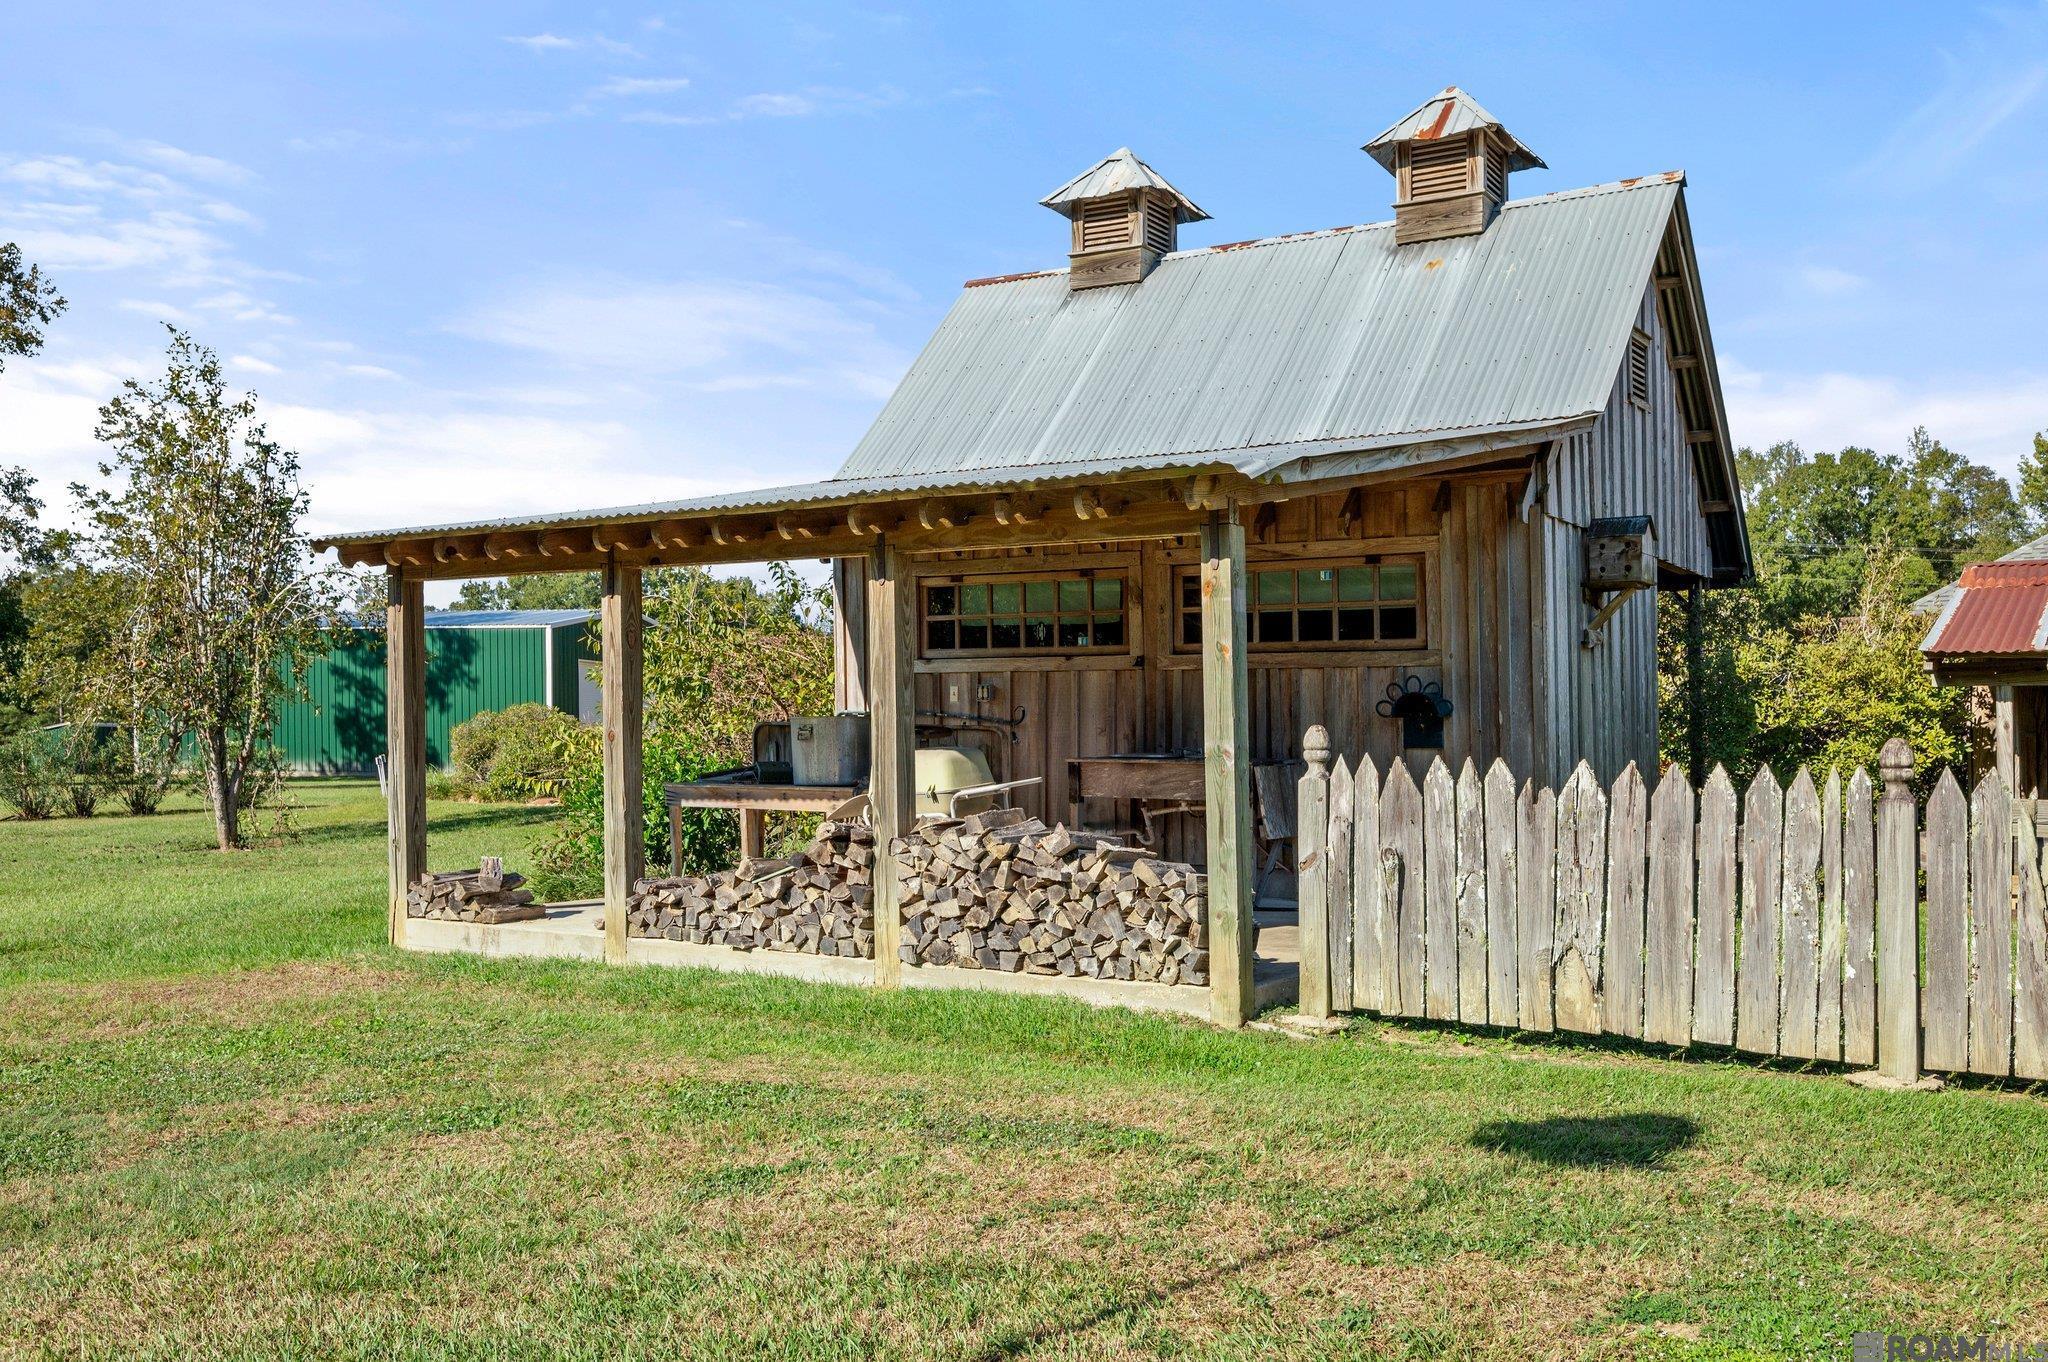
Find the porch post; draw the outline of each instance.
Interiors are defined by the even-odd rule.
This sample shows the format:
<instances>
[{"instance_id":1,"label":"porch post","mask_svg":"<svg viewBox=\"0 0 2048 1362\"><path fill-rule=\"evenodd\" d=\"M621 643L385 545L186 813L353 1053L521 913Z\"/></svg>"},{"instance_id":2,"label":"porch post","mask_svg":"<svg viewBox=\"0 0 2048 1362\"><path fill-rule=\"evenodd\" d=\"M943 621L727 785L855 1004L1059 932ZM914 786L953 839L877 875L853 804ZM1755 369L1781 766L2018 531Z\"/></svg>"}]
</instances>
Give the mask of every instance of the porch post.
<instances>
[{"instance_id":1,"label":"porch post","mask_svg":"<svg viewBox=\"0 0 2048 1362\"><path fill-rule=\"evenodd\" d=\"M868 657L866 624L868 563L867 558L837 558L833 560L835 709L840 713L867 711L867 685Z\"/></svg>"},{"instance_id":2,"label":"porch post","mask_svg":"<svg viewBox=\"0 0 2048 1362\"><path fill-rule=\"evenodd\" d=\"M633 884L644 874L643 741L644 614L642 573L638 567L620 565L612 554L604 567L601 615L604 913L606 960L623 964L626 958L626 915Z\"/></svg>"},{"instance_id":3,"label":"porch post","mask_svg":"<svg viewBox=\"0 0 2048 1362\"><path fill-rule=\"evenodd\" d=\"M1240 1026L1254 1013L1253 845L1250 802L1245 531L1235 508L1210 514L1201 532L1202 660L1208 876L1208 934L1212 1017L1219 1025Z\"/></svg>"},{"instance_id":4,"label":"porch post","mask_svg":"<svg viewBox=\"0 0 2048 1362\"><path fill-rule=\"evenodd\" d=\"M915 819L914 761L915 735L913 657L915 625L910 559L881 538L870 560L867 584L867 699L871 729L870 809L876 842L873 900L875 906L874 959L876 984L886 987L900 986L901 888L890 840L907 834Z\"/></svg>"},{"instance_id":5,"label":"porch post","mask_svg":"<svg viewBox=\"0 0 2048 1362\"><path fill-rule=\"evenodd\" d=\"M403 946L406 933L405 894L426 869L424 623L423 583L394 568L387 572L386 650L387 654L387 732L388 938L394 946Z\"/></svg>"},{"instance_id":6,"label":"porch post","mask_svg":"<svg viewBox=\"0 0 2048 1362\"><path fill-rule=\"evenodd\" d=\"M1703 785L1706 777L1706 753L1703 668L1704 664L1704 588L1695 580L1687 587L1685 609L1686 702L1687 706L1686 727L1689 780L1696 789Z\"/></svg>"}]
</instances>

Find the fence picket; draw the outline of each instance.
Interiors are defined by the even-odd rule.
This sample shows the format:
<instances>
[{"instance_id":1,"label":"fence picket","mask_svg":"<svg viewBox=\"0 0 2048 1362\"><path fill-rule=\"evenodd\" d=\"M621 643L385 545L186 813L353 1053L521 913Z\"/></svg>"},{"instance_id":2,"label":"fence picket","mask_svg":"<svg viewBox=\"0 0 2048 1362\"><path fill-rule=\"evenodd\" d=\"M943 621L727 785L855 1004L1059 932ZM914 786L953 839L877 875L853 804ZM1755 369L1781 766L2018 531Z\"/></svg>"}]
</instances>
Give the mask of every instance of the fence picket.
<instances>
[{"instance_id":1,"label":"fence picket","mask_svg":"<svg viewBox=\"0 0 2048 1362\"><path fill-rule=\"evenodd\" d=\"M1574 772L1559 803L1557 892L1558 910L1554 962L1554 1008L1558 1029L1594 1033L1600 1029L1600 994L1606 839L1606 800L1587 762L1582 761Z\"/></svg>"},{"instance_id":2,"label":"fence picket","mask_svg":"<svg viewBox=\"0 0 2048 1362\"><path fill-rule=\"evenodd\" d=\"M2012 1042L2012 801L2002 779L1994 772L1986 772L1971 797L1971 992L1968 1017L1968 1062L1971 1073L2000 1076L2011 1072Z\"/></svg>"},{"instance_id":3,"label":"fence picket","mask_svg":"<svg viewBox=\"0 0 2048 1362\"><path fill-rule=\"evenodd\" d=\"M1926 897L1921 998L1922 1062L1927 1068L1961 1070L1967 1067L1968 949L1967 940L1968 901L1967 888L1968 819L1964 797L1952 772L1944 770L1926 807Z\"/></svg>"},{"instance_id":4,"label":"fence picket","mask_svg":"<svg viewBox=\"0 0 2048 1362\"><path fill-rule=\"evenodd\" d=\"M1329 778L1327 835L1323 845L1326 904L1330 905L1325 941L1330 1005L1333 1011L1348 1012L1354 1009L1352 970L1354 919L1353 905L1353 818L1354 786L1351 771L1341 756L1334 763Z\"/></svg>"},{"instance_id":5,"label":"fence picket","mask_svg":"<svg viewBox=\"0 0 2048 1362\"><path fill-rule=\"evenodd\" d=\"M1767 768L1759 770L1744 798L1741 844L1742 869L1737 986L1736 1047L1761 1054L1775 1054L1778 1042L1780 887L1782 864L1782 794L1775 775Z\"/></svg>"},{"instance_id":6,"label":"fence picket","mask_svg":"<svg viewBox=\"0 0 2048 1362\"><path fill-rule=\"evenodd\" d=\"M1433 1019L1456 1019L1458 1012L1456 810L1455 785L1440 755L1431 762L1423 782L1423 985L1424 1015Z\"/></svg>"},{"instance_id":7,"label":"fence picket","mask_svg":"<svg viewBox=\"0 0 2048 1362\"><path fill-rule=\"evenodd\" d=\"M1494 1026L1515 1027L1519 1022L1516 880L1516 793L1512 774L1503 761L1497 758L1489 769L1484 784L1486 863L1486 907L1487 1021Z\"/></svg>"},{"instance_id":8,"label":"fence picket","mask_svg":"<svg viewBox=\"0 0 2048 1362\"><path fill-rule=\"evenodd\" d=\"M1390 766L1380 805L1380 881L1382 901L1381 922L1390 935L1382 938L1383 1006L1388 1013L1405 1016L1424 1015L1424 896L1425 878L1422 798L1405 762L1396 759Z\"/></svg>"},{"instance_id":9,"label":"fence picket","mask_svg":"<svg viewBox=\"0 0 2048 1362\"><path fill-rule=\"evenodd\" d=\"M1694 796L1690 784L1676 767L1666 769L1650 802L1649 872L1645 950L1645 1040L1682 1047L1691 1040L1694 966Z\"/></svg>"},{"instance_id":10,"label":"fence picket","mask_svg":"<svg viewBox=\"0 0 2048 1362\"><path fill-rule=\"evenodd\" d=\"M1845 948L1845 922L1843 912L1843 787L1839 770L1830 769L1821 797L1821 841L1820 944L1814 1057L1828 1061L1840 1061L1843 1051L1842 1007Z\"/></svg>"},{"instance_id":11,"label":"fence picket","mask_svg":"<svg viewBox=\"0 0 2048 1362\"><path fill-rule=\"evenodd\" d=\"M2019 883L2015 990L2014 1075L2028 1079L2048 1078L2048 889L2044 889L2040 857L2034 853L2033 800L2021 801L2024 813L2015 813L2021 851L2017 859Z\"/></svg>"},{"instance_id":12,"label":"fence picket","mask_svg":"<svg viewBox=\"0 0 2048 1362\"><path fill-rule=\"evenodd\" d=\"M1696 849L1698 872L1696 958L1694 979L1692 1037L1695 1042L1724 1046L1734 1044L1735 989L1736 865L1737 826L1735 793L1725 768L1716 764L1701 794Z\"/></svg>"},{"instance_id":13,"label":"fence picket","mask_svg":"<svg viewBox=\"0 0 2048 1362\"><path fill-rule=\"evenodd\" d=\"M1815 1055L1818 1013L1820 934L1819 883L1822 825L1819 799L1809 770L1802 764L1786 794L1784 804L1782 883L1780 887L1782 948L1779 1053L1793 1058L1811 1058Z\"/></svg>"},{"instance_id":14,"label":"fence picket","mask_svg":"<svg viewBox=\"0 0 2048 1362\"><path fill-rule=\"evenodd\" d=\"M1483 789L1475 765L1468 756L1462 767L1455 787L1457 830L1455 841L1458 973L1458 1020L1470 1024L1485 1024L1489 1018L1487 999L1488 973L1487 925L1488 920Z\"/></svg>"},{"instance_id":15,"label":"fence picket","mask_svg":"<svg viewBox=\"0 0 2048 1362\"><path fill-rule=\"evenodd\" d=\"M1640 769L1631 761L1612 785L1610 809L1606 928L1602 968L1602 1024L1608 1033L1640 1038L1643 1031L1645 971L1644 967L1647 798Z\"/></svg>"},{"instance_id":16,"label":"fence picket","mask_svg":"<svg viewBox=\"0 0 2048 1362\"><path fill-rule=\"evenodd\" d=\"M1353 860L1352 883L1354 898L1352 946L1353 1006L1359 1010L1389 1010L1383 990L1382 943L1391 935L1382 918L1390 905L1381 897L1379 811L1380 778L1370 755L1361 757L1353 781Z\"/></svg>"},{"instance_id":17,"label":"fence picket","mask_svg":"<svg viewBox=\"0 0 2048 1362\"><path fill-rule=\"evenodd\" d=\"M1516 885L1519 1025L1525 1030L1547 1032L1554 1030L1553 995L1553 947L1555 928L1555 865L1557 814L1556 794L1548 788L1535 790L1526 782L1518 795L1516 805Z\"/></svg>"},{"instance_id":18,"label":"fence picket","mask_svg":"<svg viewBox=\"0 0 2048 1362\"><path fill-rule=\"evenodd\" d=\"M1849 1064L1873 1065L1877 1059L1876 923L1876 843L1872 782L1867 771L1859 767L1848 781L1843 812L1842 841L1842 903L1844 954L1841 989L1843 1060Z\"/></svg>"}]
</instances>

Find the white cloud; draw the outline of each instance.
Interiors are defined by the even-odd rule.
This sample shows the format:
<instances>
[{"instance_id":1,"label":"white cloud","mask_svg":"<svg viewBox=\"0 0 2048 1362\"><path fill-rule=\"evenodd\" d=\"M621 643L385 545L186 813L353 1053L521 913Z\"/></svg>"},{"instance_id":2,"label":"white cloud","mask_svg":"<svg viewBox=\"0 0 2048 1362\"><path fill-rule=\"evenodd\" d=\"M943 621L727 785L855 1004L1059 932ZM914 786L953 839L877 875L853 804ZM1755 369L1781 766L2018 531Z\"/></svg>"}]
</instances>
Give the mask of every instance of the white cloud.
<instances>
[{"instance_id":1,"label":"white cloud","mask_svg":"<svg viewBox=\"0 0 2048 1362\"><path fill-rule=\"evenodd\" d=\"M229 368L262 375L270 375L282 372L279 366L257 357L244 354L238 354L230 357L227 363Z\"/></svg>"},{"instance_id":2,"label":"white cloud","mask_svg":"<svg viewBox=\"0 0 2048 1362\"><path fill-rule=\"evenodd\" d=\"M592 98L631 98L663 95L678 92L688 87L690 83L686 77L638 77L612 76L590 92Z\"/></svg>"},{"instance_id":3,"label":"white cloud","mask_svg":"<svg viewBox=\"0 0 2048 1362\"><path fill-rule=\"evenodd\" d=\"M575 49L581 45L578 40L547 32L543 32L532 35L520 36L508 35L502 39L506 43L523 47L531 51L538 52Z\"/></svg>"},{"instance_id":4,"label":"white cloud","mask_svg":"<svg viewBox=\"0 0 2048 1362\"><path fill-rule=\"evenodd\" d=\"M128 155L158 166L170 173L186 178L221 184L241 184L253 178L253 172L245 167L218 157L193 152L167 144L145 139L123 139L117 143Z\"/></svg>"},{"instance_id":5,"label":"white cloud","mask_svg":"<svg viewBox=\"0 0 2048 1362\"><path fill-rule=\"evenodd\" d=\"M401 378L400 374L386 367L370 364L349 364L341 367L343 372L352 376L388 380L395 380Z\"/></svg>"},{"instance_id":6,"label":"white cloud","mask_svg":"<svg viewBox=\"0 0 2048 1362\"><path fill-rule=\"evenodd\" d=\"M1986 10L1977 14L1984 26L1964 33L1955 49L1932 54L1939 71L1927 96L1880 144L1858 169L1862 176L1911 188L1925 188L1947 179L2048 94L2048 4L2027 9ZM2029 158L2038 169L2038 128L2021 127L2005 142L2017 154Z\"/></svg>"},{"instance_id":7,"label":"white cloud","mask_svg":"<svg viewBox=\"0 0 2048 1362\"><path fill-rule=\"evenodd\" d=\"M1809 293L1825 296L1837 297L1861 291L1870 283L1864 276L1838 267L1823 265L1808 265L1797 270L1797 278L1801 287Z\"/></svg>"},{"instance_id":8,"label":"white cloud","mask_svg":"<svg viewBox=\"0 0 2048 1362\"><path fill-rule=\"evenodd\" d=\"M798 386L867 398L886 397L906 366L908 356L881 338L870 320L828 299L776 285L719 280L692 280L653 284L602 280L533 286L477 310L456 324L457 333L539 355L565 369L603 369L634 379L677 378L698 384Z\"/></svg>"},{"instance_id":9,"label":"white cloud","mask_svg":"<svg viewBox=\"0 0 2048 1362\"><path fill-rule=\"evenodd\" d=\"M1792 440L1809 449L1835 449L1852 445L1896 452L1914 427L1922 425L1951 448L2010 476L2022 454L2030 450L2032 433L2048 427L2048 372L2020 372L2001 377L1907 382L1890 376L1836 372L1809 374L1761 373L1724 359L1721 370L1733 438L1739 444L1760 449L1780 440Z\"/></svg>"},{"instance_id":10,"label":"white cloud","mask_svg":"<svg viewBox=\"0 0 2048 1362\"><path fill-rule=\"evenodd\" d=\"M731 102L722 112L707 114L676 114L652 110L639 110L623 116L623 121L659 125L696 126L761 118L796 118L852 112L870 112L902 104L907 97L902 90L887 85L870 90L815 86L794 91L760 92L743 96Z\"/></svg>"},{"instance_id":11,"label":"white cloud","mask_svg":"<svg viewBox=\"0 0 2048 1362\"><path fill-rule=\"evenodd\" d=\"M815 112L818 106L815 99L806 95L791 93L761 93L743 97L734 103L734 111L737 116L790 117L803 116Z\"/></svg>"}]
</instances>

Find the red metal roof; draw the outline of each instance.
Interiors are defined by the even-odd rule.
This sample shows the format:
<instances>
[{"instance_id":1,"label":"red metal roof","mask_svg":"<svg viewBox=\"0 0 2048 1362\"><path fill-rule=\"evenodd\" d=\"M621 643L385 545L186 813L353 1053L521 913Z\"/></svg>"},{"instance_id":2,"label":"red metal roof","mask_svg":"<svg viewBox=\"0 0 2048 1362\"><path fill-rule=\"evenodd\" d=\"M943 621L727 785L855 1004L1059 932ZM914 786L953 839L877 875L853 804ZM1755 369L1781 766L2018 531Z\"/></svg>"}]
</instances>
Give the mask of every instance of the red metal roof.
<instances>
[{"instance_id":1,"label":"red metal roof","mask_svg":"<svg viewBox=\"0 0 2048 1362\"><path fill-rule=\"evenodd\" d=\"M2048 561L2001 561L1971 565L1964 570L1955 602L1935 624L1922 651L1945 654L2035 654L2048 650Z\"/></svg>"}]
</instances>

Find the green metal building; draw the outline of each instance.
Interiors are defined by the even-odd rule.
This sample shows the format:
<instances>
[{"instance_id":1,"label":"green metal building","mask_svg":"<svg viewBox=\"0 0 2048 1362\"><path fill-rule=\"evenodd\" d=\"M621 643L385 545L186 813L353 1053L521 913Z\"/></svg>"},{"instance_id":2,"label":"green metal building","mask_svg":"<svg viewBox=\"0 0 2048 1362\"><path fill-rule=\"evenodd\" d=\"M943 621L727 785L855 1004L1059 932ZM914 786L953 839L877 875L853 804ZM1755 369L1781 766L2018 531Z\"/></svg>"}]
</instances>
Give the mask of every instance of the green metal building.
<instances>
[{"instance_id":1,"label":"green metal building","mask_svg":"<svg viewBox=\"0 0 2048 1362\"><path fill-rule=\"evenodd\" d=\"M594 612L582 610L440 612L426 617L426 735L428 764L446 766L451 729L477 713L523 703L541 703L594 723L597 717ZM312 664L307 673L307 698L285 704L278 715L274 738L295 773L371 773L386 744L384 637L380 629L365 629Z\"/></svg>"}]
</instances>

